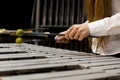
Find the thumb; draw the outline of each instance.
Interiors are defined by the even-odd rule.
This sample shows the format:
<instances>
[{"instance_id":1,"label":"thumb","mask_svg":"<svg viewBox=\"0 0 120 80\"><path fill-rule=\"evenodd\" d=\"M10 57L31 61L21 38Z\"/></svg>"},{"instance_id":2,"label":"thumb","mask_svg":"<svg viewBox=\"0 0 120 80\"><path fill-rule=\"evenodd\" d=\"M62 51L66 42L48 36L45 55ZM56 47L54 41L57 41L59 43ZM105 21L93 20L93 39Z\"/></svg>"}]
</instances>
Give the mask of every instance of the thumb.
<instances>
[{"instance_id":1,"label":"thumb","mask_svg":"<svg viewBox=\"0 0 120 80\"><path fill-rule=\"evenodd\" d=\"M57 36L53 39L58 40L64 40L65 38L65 36Z\"/></svg>"}]
</instances>

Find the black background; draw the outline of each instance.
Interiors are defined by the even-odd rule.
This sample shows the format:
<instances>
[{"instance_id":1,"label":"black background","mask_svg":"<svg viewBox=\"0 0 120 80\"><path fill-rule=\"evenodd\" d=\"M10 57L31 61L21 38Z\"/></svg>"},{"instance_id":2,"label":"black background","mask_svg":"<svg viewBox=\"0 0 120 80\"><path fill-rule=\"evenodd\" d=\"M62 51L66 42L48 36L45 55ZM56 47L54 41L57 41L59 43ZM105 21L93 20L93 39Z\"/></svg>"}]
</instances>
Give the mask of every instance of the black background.
<instances>
[{"instance_id":1,"label":"black background","mask_svg":"<svg viewBox=\"0 0 120 80\"><path fill-rule=\"evenodd\" d=\"M1 0L0 3L0 28L12 29L16 29L21 28L26 29L31 27L30 23L31 24L32 9L33 5L33 0Z\"/></svg>"}]
</instances>

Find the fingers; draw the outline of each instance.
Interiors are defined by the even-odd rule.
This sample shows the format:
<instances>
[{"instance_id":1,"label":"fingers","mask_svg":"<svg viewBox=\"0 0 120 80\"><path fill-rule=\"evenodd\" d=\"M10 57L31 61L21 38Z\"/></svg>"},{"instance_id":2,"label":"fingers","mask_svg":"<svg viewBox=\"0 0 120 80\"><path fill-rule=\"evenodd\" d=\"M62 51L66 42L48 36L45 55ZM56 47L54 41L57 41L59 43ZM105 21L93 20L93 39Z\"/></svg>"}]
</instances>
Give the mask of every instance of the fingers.
<instances>
[{"instance_id":1,"label":"fingers","mask_svg":"<svg viewBox=\"0 0 120 80\"><path fill-rule=\"evenodd\" d=\"M79 38L81 34L79 33L81 33L81 29L78 29L78 30L74 36L74 38L75 40L79 40Z\"/></svg>"},{"instance_id":2,"label":"fingers","mask_svg":"<svg viewBox=\"0 0 120 80\"><path fill-rule=\"evenodd\" d=\"M70 42L70 40L64 39L62 40L56 40L56 43L65 43L66 44Z\"/></svg>"},{"instance_id":3,"label":"fingers","mask_svg":"<svg viewBox=\"0 0 120 80\"><path fill-rule=\"evenodd\" d=\"M65 34L65 38L69 40L69 39L73 40L73 39L81 41L82 40L90 34L89 27L88 29L88 24L81 24L79 25L74 25L67 30Z\"/></svg>"},{"instance_id":4,"label":"fingers","mask_svg":"<svg viewBox=\"0 0 120 80\"><path fill-rule=\"evenodd\" d=\"M64 37L66 36L55 36L55 41L58 43L69 43L71 41L69 40L68 40ZM65 30L64 32L59 33L61 34L65 34Z\"/></svg>"},{"instance_id":5,"label":"fingers","mask_svg":"<svg viewBox=\"0 0 120 80\"><path fill-rule=\"evenodd\" d=\"M65 34L65 38L69 40L71 36L68 35L71 33L71 32L73 28L74 27L70 27L66 32Z\"/></svg>"},{"instance_id":6,"label":"fingers","mask_svg":"<svg viewBox=\"0 0 120 80\"><path fill-rule=\"evenodd\" d=\"M55 40L61 40L65 39L65 36L57 36L56 35Z\"/></svg>"},{"instance_id":7,"label":"fingers","mask_svg":"<svg viewBox=\"0 0 120 80\"><path fill-rule=\"evenodd\" d=\"M79 33L78 32L78 31L80 27L80 25L74 25L72 26L66 31L65 38L69 40L69 39L73 40L74 39L78 39L74 36Z\"/></svg>"},{"instance_id":8,"label":"fingers","mask_svg":"<svg viewBox=\"0 0 120 80\"><path fill-rule=\"evenodd\" d=\"M65 36L56 36L55 39L56 42L59 43L69 43L71 41L66 39L65 40Z\"/></svg>"},{"instance_id":9,"label":"fingers","mask_svg":"<svg viewBox=\"0 0 120 80\"><path fill-rule=\"evenodd\" d=\"M85 38L90 35L90 31L88 25L89 24L82 24L80 30L79 29L80 34L78 40L80 41L84 39Z\"/></svg>"},{"instance_id":10,"label":"fingers","mask_svg":"<svg viewBox=\"0 0 120 80\"><path fill-rule=\"evenodd\" d=\"M79 25L74 25L72 26L67 30L65 34L65 38L69 40L69 39L73 40L74 39L74 35L75 35L79 28Z\"/></svg>"},{"instance_id":11,"label":"fingers","mask_svg":"<svg viewBox=\"0 0 120 80\"><path fill-rule=\"evenodd\" d=\"M56 42L60 42L59 43L61 42L62 43L66 41L73 40L73 39L81 41L82 40L88 36L89 34L90 36L90 32L89 29L88 24L82 24L78 25L74 25L72 26L67 30L61 33L61 34L65 34L65 36L56 36L55 38Z\"/></svg>"}]
</instances>

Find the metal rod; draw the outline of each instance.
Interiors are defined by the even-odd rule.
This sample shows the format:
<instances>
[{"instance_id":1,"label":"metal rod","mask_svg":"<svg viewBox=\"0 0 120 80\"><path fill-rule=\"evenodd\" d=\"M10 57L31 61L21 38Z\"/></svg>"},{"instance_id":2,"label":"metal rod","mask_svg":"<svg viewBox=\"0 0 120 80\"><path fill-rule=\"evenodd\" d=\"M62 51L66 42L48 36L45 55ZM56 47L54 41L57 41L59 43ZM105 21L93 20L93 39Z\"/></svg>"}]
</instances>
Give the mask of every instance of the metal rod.
<instances>
[{"instance_id":1,"label":"metal rod","mask_svg":"<svg viewBox=\"0 0 120 80\"><path fill-rule=\"evenodd\" d=\"M36 0L34 0L33 5L32 13L31 22L31 26L33 26L34 22L34 18L36 5Z\"/></svg>"},{"instance_id":2,"label":"metal rod","mask_svg":"<svg viewBox=\"0 0 120 80\"><path fill-rule=\"evenodd\" d=\"M49 25L52 25L52 18L53 6L53 2L54 1L50 0L50 4L49 15Z\"/></svg>"},{"instance_id":3,"label":"metal rod","mask_svg":"<svg viewBox=\"0 0 120 80\"><path fill-rule=\"evenodd\" d=\"M47 9L47 0L44 0L44 4L43 13L43 21L42 25L46 25L46 21L47 11L46 13Z\"/></svg>"},{"instance_id":4,"label":"metal rod","mask_svg":"<svg viewBox=\"0 0 120 80\"><path fill-rule=\"evenodd\" d=\"M38 29L39 28L39 24L40 18L39 20L40 16L40 0L35 1L37 2L36 5L36 19L35 28ZM38 45L38 42L35 42L36 45ZM38 30L35 30L35 32L38 32Z\"/></svg>"},{"instance_id":5,"label":"metal rod","mask_svg":"<svg viewBox=\"0 0 120 80\"><path fill-rule=\"evenodd\" d=\"M64 0L62 0L61 9L61 23L59 24L63 25L63 21L64 15Z\"/></svg>"},{"instance_id":6,"label":"metal rod","mask_svg":"<svg viewBox=\"0 0 120 80\"><path fill-rule=\"evenodd\" d=\"M40 16L40 0L37 0L37 4L35 5L37 5L36 10L36 19L35 28L38 29L39 27L39 22L40 18L39 20ZM37 29L36 32L38 32Z\"/></svg>"},{"instance_id":7,"label":"metal rod","mask_svg":"<svg viewBox=\"0 0 120 80\"><path fill-rule=\"evenodd\" d=\"M66 25L69 25L69 11L70 7L69 9L70 5L70 1L68 0L67 9L67 14L66 21L67 21Z\"/></svg>"},{"instance_id":8,"label":"metal rod","mask_svg":"<svg viewBox=\"0 0 120 80\"><path fill-rule=\"evenodd\" d=\"M40 36L44 35L51 36L65 36L65 34L54 33L46 32L25 32L21 33L23 34L21 37L25 35L28 36L26 35L31 36ZM3 36L7 37L4 35L16 36L18 36L14 33L0 33L1 38L2 36L5 37ZM98 38L98 36L87 36L89 37Z\"/></svg>"},{"instance_id":9,"label":"metal rod","mask_svg":"<svg viewBox=\"0 0 120 80\"><path fill-rule=\"evenodd\" d=\"M80 0L78 0L77 12L77 24L80 23Z\"/></svg>"},{"instance_id":10,"label":"metal rod","mask_svg":"<svg viewBox=\"0 0 120 80\"><path fill-rule=\"evenodd\" d=\"M62 0L59 0L58 13L58 24L61 25L61 17L62 7L61 9L62 5Z\"/></svg>"},{"instance_id":11,"label":"metal rod","mask_svg":"<svg viewBox=\"0 0 120 80\"><path fill-rule=\"evenodd\" d=\"M58 0L56 0L56 8L55 12L56 10L55 17L55 25L59 24L58 23L58 9L59 3L58 5Z\"/></svg>"},{"instance_id":12,"label":"metal rod","mask_svg":"<svg viewBox=\"0 0 120 80\"><path fill-rule=\"evenodd\" d=\"M74 24L74 16L75 4L75 0L72 0L72 12L71 16L72 14L71 19L71 24Z\"/></svg>"}]
</instances>

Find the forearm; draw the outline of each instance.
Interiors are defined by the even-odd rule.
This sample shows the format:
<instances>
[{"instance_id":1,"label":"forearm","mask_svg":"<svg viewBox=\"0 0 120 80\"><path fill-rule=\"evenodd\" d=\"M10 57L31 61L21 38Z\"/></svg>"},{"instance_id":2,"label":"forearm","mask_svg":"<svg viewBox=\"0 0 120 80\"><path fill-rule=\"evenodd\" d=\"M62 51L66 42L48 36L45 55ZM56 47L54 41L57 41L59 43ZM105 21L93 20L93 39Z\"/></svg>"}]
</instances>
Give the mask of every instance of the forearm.
<instances>
[{"instance_id":1,"label":"forearm","mask_svg":"<svg viewBox=\"0 0 120 80\"><path fill-rule=\"evenodd\" d=\"M90 32L90 35L93 36L100 36L113 35L120 34L120 13L119 13L115 15L114 15L111 17L106 18L96 21L89 23L88 24Z\"/></svg>"}]
</instances>

